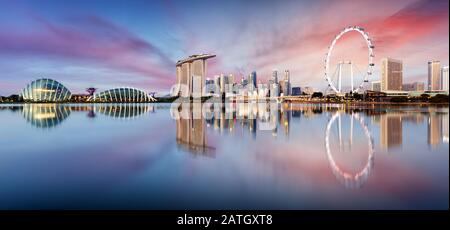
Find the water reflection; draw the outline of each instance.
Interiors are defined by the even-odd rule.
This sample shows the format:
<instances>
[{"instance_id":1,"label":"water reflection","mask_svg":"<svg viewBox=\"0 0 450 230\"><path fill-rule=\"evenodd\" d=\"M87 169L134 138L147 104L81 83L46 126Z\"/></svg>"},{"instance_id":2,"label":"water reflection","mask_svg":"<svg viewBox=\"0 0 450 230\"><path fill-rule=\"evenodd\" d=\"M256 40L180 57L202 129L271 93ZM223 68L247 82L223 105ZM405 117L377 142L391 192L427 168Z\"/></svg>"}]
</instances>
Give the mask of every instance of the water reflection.
<instances>
[{"instance_id":1,"label":"water reflection","mask_svg":"<svg viewBox=\"0 0 450 230\"><path fill-rule=\"evenodd\" d=\"M214 156L215 152L215 148L207 145L206 130L206 121L203 119L194 119L193 111L182 106L177 107L171 107L172 116L181 118L176 120L176 139L178 147L179 147L192 153L207 156Z\"/></svg>"},{"instance_id":2,"label":"water reflection","mask_svg":"<svg viewBox=\"0 0 450 230\"><path fill-rule=\"evenodd\" d=\"M370 132L362 116L357 113L352 113L350 120L350 133L349 148L353 143L353 137L354 121L356 120L361 126L363 128L364 134L367 140L368 150L368 158L367 162L361 171L351 174L353 173L346 172L340 168L334 159L332 153L335 149L330 146L330 134L334 123L337 119L338 136L339 150L342 150L343 146L342 135L342 127L341 116L345 113L336 112L329 121L327 125L325 137L325 143L327 158L331 167L333 173L340 182L347 188L360 188L368 179L374 165L374 151L373 140Z\"/></svg>"},{"instance_id":3,"label":"water reflection","mask_svg":"<svg viewBox=\"0 0 450 230\"><path fill-rule=\"evenodd\" d=\"M154 112L155 111L154 106L146 104L127 103L125 104L100 104L94 107L95 115L95 113L99 113L112 117L121 119L132 118L138 117L150 112Z\"/></svg>"},{"instance_id":4,"label":"water reflection","mask_svg":"<svg viewBox=\"0 0 450 230\"><path fill-rule=\"evenodd\" d=\"M71 109L65 106L56 104L25 104L22 108L22 113L25 119L32 125L39 128L50 128L59 125L63 121L70 115Z\"/></svg>"},{"instance_id":5,"label":"water reflection","mask_svg":"<svg viewBox=\"0 0 450 230\"><path fill-rule=\"evenodd\" d=\"M448 143L448 123L449 117L448 108L430 107L391 108L387 107L355 107L340 105L317 105L265 103L230 103L220 106L204 104L200 106L194 104L170 106L170 113L176 120L176 142L178 147L195 155L214 157L216 153L216 149L213 144L207 143L208 136L214 133L221 135L229 134L234 135L236 130L248 132L254 140L260 132L271 133L273 138L277 138L280 132L286 139L290 137L292 119L315 119L315 117L324 113L330 115L325 131L325 139L324 150L334 175L347 188L359 188L366 182L372 170L374 158L373 128L379 126L379 137L378 144L381 149L388 152L401 149L405 137L403 130L406 124L420 125L427 121L427 144L434 149L441 143ZM50 128L58 125L69 117L72 112L85 112L91 119L96 119L96 113L120 119L137 118L156 111L156 107L152 104L131 104L124 104L64 105L58 104L26 104L19 106L0 107L4 110L8 108L13 111L21 110L24 118L33 126L41 128ZM362 127L368 148L368 158L364 168L357 173L349 173L342 170L333 158L334 149L330 147L330 138L331 126L337 126L337 141L339 145L339 152L346 148L351 150L353 142L354 121ZM348 142L343 142L342 131L345 127L350 129L350 138ZM341 122L341 117L351 117L350 122Z\"/></svg>"},{"instance_id":6,"label":"water reflection","mask_svg":"<svg viewBox=\"0 0 450 230\"><path fill-rule=\"evenodd\" d=\"M184 145L192 145L192 148L185 146L196 152L210 152L209 147L204 150L198 151L198 146L205 146L208 126L220 133L233 133L237 127L250 133L253 138L257 138L258 132L269 131L275 139L280 133L285 137L289 137L292 119L313 119L322 113L333 114L338 111L342 113L361 113L368 118L372 125L379 126L379 145L382 149L389 150L401 149L404 137L403 131L405 124L422 125L426 120L427 130L427 142L429 146L434 148L443 143L448 143L449 139L448 123L449 119L448 108L430 107L410 107L406 109L368 106L358 108L349 106L330 104L319 105L264 103L230 103L222 106L208 105L202 104L199 110L183 108L183 106L169 106L172 116L179 116L184 119L177 120L177 140ZM66 105L60 104L25 104L21 106L2 106L0 110L22 111L23 116L31 125L41 128L48 128L56 126L69 117L72 112L86 112L86 116L94 119L99 114L121 119L137 118L156 111L157 109L154 104L138 104L130 103L125 104Z\"/></svg>"},{"instance_id":7,"label":"water reflection","mask_svg":"<svg viewBox=\"0 0 450 230\"><path fill-rule=\"evenodd\" d=\"M28 208L34 204L39 208L54 207L48 203L48 197L62 195L57 207L128 208L251 208L255 207L276 208L421 208L448 207L448 143L448 111L448 107L429 107L355 106L331 104L247 103L232 103L218 107L204 103L198 112L193 105L175 107L168 104L31 104L0 106L0 130L8 130L0 133L2 172L2 208ZM79 195L66 196L74 189L80 191ZM25 193L37 189L40 193ZM177 206L166 207L169 202ZM44 134L35 126L44 129ZM25 206L19 206L26 199ZM181 117L172 121L172 117ZM176 192L182 190L182 195Z\"/></svg>"}]
</instances>

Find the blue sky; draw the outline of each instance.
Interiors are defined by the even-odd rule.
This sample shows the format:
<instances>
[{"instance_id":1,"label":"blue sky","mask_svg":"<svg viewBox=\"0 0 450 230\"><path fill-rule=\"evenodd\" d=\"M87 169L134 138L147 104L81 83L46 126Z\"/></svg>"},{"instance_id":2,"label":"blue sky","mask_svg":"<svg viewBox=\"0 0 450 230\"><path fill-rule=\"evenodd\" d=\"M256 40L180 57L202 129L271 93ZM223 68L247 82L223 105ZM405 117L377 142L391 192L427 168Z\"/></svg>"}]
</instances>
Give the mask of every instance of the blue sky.
<instances>
[{"instance_id":1,"label":"blue sky","mask_svg":"<svg viewBox=\"0 0 450 230\"><path fill-rule=\"evenodd\" d=\"M219 1L60 1L53 0L27 1L0 0L0 96L19 92L29 82L40 77L48 77L61 82L75 93L83 92L85 88L93 86L101 90L121 86L131 86L150 91L168 91L175 80L175 61L196 53L213 53L218 56L210 62L208 68L208 77L222 73L238 76L245 75L254 70L258 71L258 78L264 81L274 69L291 71L293 85L312 86L323 90L327 87L323 77L323 56L335 35L347 25L362 25L371 35L375 43L375 81L379 78L379 60L385 56L404 60L404 82L426 81L427 61L433 59L440 60L443 65L448 65L449 34L448 27L448 1L407 0L397 1ZM362 70L367 64L363 41L356 34L350 34L340 41L333 55L333 60L352 59Z\"/></svg>"}]
</instances>

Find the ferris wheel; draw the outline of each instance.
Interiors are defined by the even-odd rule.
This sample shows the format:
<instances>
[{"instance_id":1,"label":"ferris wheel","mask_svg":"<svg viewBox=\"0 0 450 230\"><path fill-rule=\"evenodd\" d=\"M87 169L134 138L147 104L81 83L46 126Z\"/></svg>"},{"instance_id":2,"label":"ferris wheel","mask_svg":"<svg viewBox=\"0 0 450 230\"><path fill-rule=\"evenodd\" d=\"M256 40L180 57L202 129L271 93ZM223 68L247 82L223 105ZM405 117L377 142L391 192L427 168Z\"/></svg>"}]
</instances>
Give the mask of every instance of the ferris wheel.
<instances>
[{"instance_id":1,"label":"ferris wheel","mask_svg":"<svg viewBox=\"0 0 450 230\"><path fill-rule=\"evenodd\" d=\"M368 78L372 75L373 71L374 61L373 63L374 53L374 46L370 37L368 33L362 27L356 26L350 26L345 28L335 37L328 49L328 52L326 53L325 66L325 78L328 83L328 86L336 93L342 93L341 82L342 81L341 76L341 68L343 64L350 64L352 68L351 73L351 90L353 94L363 89L365 83L369 82ZM362 74L363 76L363 80L358 87L354 87L353 78L353 64L351 61L341 62L339 64L339 72L338 87L333 83L332 76L330 72L330 58L335 45L340 38L345 34L352 31L355 31L361 34L365 41L367 45L368 51L368 64L366 72Z\"/></svg>"},{"instance_id":2,"label":"ferris wheel","mask_svg":"<svg viewBox=\"0 0 450 230\"><path fill-rule=\"evenodd\" d=\"M330 138L331 131L334 121L338 120L339 129L340 127L341 113L337 112L331 117L328 123L326 128L325 139L325 143L327 158L333 173L338 180L347 188L360 188L367 180L372 171L374 164L374 149L373 140L369 130L364 121L363 117L356 113L351 113L351 133L353 130L353 120L358 121L363 129L366 138L368 143L368 157L367 162L362 170L357 173L352 173L346 172L340 168L334 159L332 155L331 143ZM339 134L341 131L339 130Z\"/></svg>"}]
</instances>

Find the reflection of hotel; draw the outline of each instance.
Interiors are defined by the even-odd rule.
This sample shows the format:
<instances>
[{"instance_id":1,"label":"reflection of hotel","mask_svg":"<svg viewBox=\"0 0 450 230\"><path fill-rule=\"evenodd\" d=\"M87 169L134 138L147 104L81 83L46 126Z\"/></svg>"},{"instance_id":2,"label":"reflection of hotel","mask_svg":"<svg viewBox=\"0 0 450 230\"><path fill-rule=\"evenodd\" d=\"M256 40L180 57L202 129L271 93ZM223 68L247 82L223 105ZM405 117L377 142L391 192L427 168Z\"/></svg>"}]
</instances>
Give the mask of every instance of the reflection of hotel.
<instances>
[{"instance_id":1,"label":"reflection of hotel","mask_svg":"<svg viewBox=\"0 0 450 230\"><path fill-rule=\"evenodd\" d=\"M443 141L444 143L448 143L449 141L449 113L444 113L446 114L442 115L442 127Z\"/></svg>"},{"instance_id":2,"label":"reflection of hotel","mask_svg":"<svg viewBox=\"0 0 450 230\"><path fill-rule=\"evenodd\" d=\"M199 154L205 155L209 155L214 153L214 148L207 146L206 137L206 120L202 118L198 119L194 119L191 111L181 111L179 115L181 115L181 118L176 120L176 136L177 144L181 147L187 149L189 152ZM178 112L177 110L172 112ZM191 114L185 114L189 112Z\"/></svg>"},{"instance_id":3,"label":"reflection of hotel","mask_svg":"<svg viewBox=\"0 0 450 230\"><path fill-rule=\"evenodd\" d=\"M428 144L432 146L433 147L437 146L441 141L442 139L442 121L441 117L437 114L430 114L428 121L428 130L427 128L428 133L427 138L428 136Z\"/></svg>"},{"instance_id":4,"label":"reflection of hotel","mask_svg":"<svg viewBox=\"0 0 450 230\"><path fill-rule=\"evenodd\" d=\"M401 114L385 114L381 116L380 121L381 126L380 129L380 144L382 148L388 149L394 147L401 146L402 142L402 118Z\"/></svg>"}]
</instances>

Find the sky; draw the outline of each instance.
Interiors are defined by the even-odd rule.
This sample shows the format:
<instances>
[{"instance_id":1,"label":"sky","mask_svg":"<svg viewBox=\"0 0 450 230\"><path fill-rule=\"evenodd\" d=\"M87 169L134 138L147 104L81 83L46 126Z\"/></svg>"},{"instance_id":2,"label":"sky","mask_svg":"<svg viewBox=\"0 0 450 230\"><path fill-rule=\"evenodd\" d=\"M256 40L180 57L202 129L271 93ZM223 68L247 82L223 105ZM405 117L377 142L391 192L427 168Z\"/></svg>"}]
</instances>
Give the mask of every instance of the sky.
<instances>
[{"instance_id":1,"label":"sky","mask_svg":"<svg viewBox=\"0 0 450 230\"><path fill-rule=\"evenodd\" d=\"M87 87L97 87L100 91L115 87L128 86L154 92L168 92L176 79L175 62L193 54L210 53L218 56L208 61L207 78L219 74L232 74L239 79L253 71L257 72L259 81L265 82L275 69L282 73L286 69L290 70L292 86L309 86L324 91L328 85L324 78L324 60L328 47L336 35L347 26L361 26L368 32L375 45L374 74L369 80L379 80L381 58L388 57L402 60L404 68L404 82L427 81L427 61L440 60L443 67L449 64L449 0L364 0L272 1L249 0L245 1L219 0L191 1L86 0L72 1L42 0L28 1L14 0L0 0L0 96L18 93L31 81L38 78L51 78L62 83L74 93L83 93ZM350 60L355 64L355 84L362 82L362 74L367 66L368 53L365 42L356 31L343 35L331 55L331 72L335 70L337 61ZM349 84L348 77L349 68L343 68L344 84Z\"/></svg>"}]
</instances>

